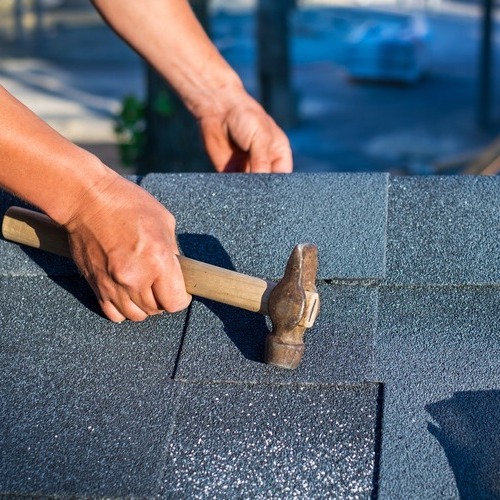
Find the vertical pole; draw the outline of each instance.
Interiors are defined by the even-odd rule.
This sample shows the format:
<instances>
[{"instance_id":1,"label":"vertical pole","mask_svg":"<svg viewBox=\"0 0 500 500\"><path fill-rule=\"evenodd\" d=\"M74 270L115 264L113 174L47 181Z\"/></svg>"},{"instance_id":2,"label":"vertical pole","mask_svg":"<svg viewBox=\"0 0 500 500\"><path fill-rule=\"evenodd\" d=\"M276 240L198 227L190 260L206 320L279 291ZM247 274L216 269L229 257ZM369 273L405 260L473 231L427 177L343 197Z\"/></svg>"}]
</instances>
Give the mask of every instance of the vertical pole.
<instances>
[{"instance_id":1,"label":"vertical pole","mask_svg":"<svg viewBox=\"0 0 500 500\"><path fill-rule=\"evenodd\" d=\"M151 66L147 64L146 69L147 95L146 100L146 149L137 169L139 174L145 174L149 172L199 172L214 171L205 152L198 124L175 93L171 90L163 79ZM190 4L199 21L207 32L209 32L208 0L191 0ZM172 111L167 115L159 108L158 103L167 99Z\"/></svg>"},{"instance_id":2,"label":"vertical pole","mask_svg":"<svg viewBox=\"0 0 500 500\"><path fill-rule=\"evenodd\" d=\"M147 81L146 116L146 149L137 169L138 174L146 174L150 172L196 172L213 171L204 149L200 132L197 122L174 92L170 88L157 71L148 64L146 69ZM162 101L167 103L171 111L167 114L161 109L164 105L159 105Z\"/></svg>"},{"instance_id":3,"label":"vertical pole","mask_svg":"<svg viewBox=\"0 0 500 500\"><path fill-rule=\"evenodd\" d=\"M33 36L33 48L35 55L42 57L46 55L46 42L44 30L44 6L41 0L35 0L33 6L35 18L35 24Z\"/></svg>"},{"instance_id":4,"label":"vertical pole","mask_svg":"<svg viewBox=\"0 0 500 500\"><path fill-rule=\"evenodd\" d=\"M478 104L478 125L482 128L487 128L490 123L491 93L491 82L492 74L491 70L492 54L492 20L493 0L483 0L482 35L480 47L478 85L479 89Z\"/></svg>"},{"instance_id":5,"label":"vertical pole","mask_svg":"<svg viewBox=\"0 0 500 500\"><path fill-rule=\"evenodd\" d=\"M15 0L13 11L14 15L14 41L24 48L26 45L26 38L23 21L24 15L24 4L23 0Z\"/></svg>"},{"instance_id":6,"label":"vertical pole","mask_svg":"<svg viewBox=\"0 0 500 500\"><path fill-rule=\"evenodd\" d=\"M296 97L291 84L291 79L289 45L289 15L293 5L293 0L259 0L257 10L258 75L260 88L260 97L261 103L266 110L277 122L281 126L285 128L293 126L296 122L297 108Z\"/></svg>"}]
</instances>

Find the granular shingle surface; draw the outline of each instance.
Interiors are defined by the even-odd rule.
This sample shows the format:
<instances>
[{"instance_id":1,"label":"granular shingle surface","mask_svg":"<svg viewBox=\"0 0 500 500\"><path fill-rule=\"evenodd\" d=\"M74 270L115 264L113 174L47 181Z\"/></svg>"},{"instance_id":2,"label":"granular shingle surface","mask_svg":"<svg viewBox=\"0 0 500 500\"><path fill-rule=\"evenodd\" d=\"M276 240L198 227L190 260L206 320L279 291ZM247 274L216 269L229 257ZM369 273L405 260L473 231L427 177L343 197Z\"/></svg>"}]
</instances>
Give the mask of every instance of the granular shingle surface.
<instances>
[{"instance_id":1,"label":"granular shingle surface","mask_svg":"<svg viewBox=\"0 0 500 500\"><path fill-rule=\"evenodd\" d=\"M180 406L175 416L174 433L176 437L168 446L168 459L164 479L164 493L180 498L325 498L333 496L340 498L370 498L373 486L378 386L374 384L347 387L326 385L314 386L309 385L295 386L231 384L182 384Z\"/></svg>"},{"instance_id":2,"label":"granular shingle surface","mask_svg":"<svg viewBox=\"0 0 500 500\"><path fill-rule=\"evenodd\" d=\"M391 283L434 284L500 284L500 177L477 177L422 177L396 178L391 180L387 239L387 281Z\"/></svg>"},{"instance_id":3,"label":"granular shingle surface","mask_svg":"<svg viewBox=\"0 0 500 500\"><path fill-rule=\"evenodd\" d=\"M384 381L384 399L382 453L380 476L380 493L382 498L411 498L418 490L418 498L500 498L500 442L498 438L500 390L500 336L498 315L500 308L500 290L496 288L420 288L384 289L379 300L379 323L376 342L377 376Z\"/></svg>"},{"instance_id":4,"label":"granular shingle surface","mask_svg":"<svg viewBox=\"0 0 500 500\"><path fill-rule=\"evenodd\" d=\"M206 259L215 254L219 259L224 255L236 270L270 279L280 279L287 260L295 244L303 242L317 243L320 254L319 278L382 278L385 274L385 236L388 175L382 174L362 174L354 175L340 174L329 176L324 174L266 175L258 176L250 181L243 173L222 177L216 174L172 175L150 174L141 181L141 186L149 191L170 209L177 218L178 234L186 233L192 237L181 246L186 256L195 258L201 253ZM219 249L209 249L218 243Z\"/></svg>"},{"instance_id":5,"label":"granular shingle surface","mask_svg":"<svg viewBox=\"0 0 500 500\"><path fill-rule=\"evenodd\" d=\"M40 277L0 277L0 290L2 298L0 312L0 420L1 424L0 467L0 490L1 494L81 496L148 496L155 493L161 465L159 461L167 435L173 406L174 388L170 380L186 314L151 318L140 324L125 323L117 326L97 314L95 298L84 281L76 278L57 278Z\"/></svg>"},{"instance_id":6,"label":"granular shingle surface","mask_svg":"<svg viewBox=\"0 0 500 500\"><path fill-rule=\"evenodd\" d=\"M186 312L150 318L142 323L112 324L101 315L94 296L71 262L0 240L0 495L33 497L246 498L500 498L500 429L499 244L500 184L497 178L455 177L389 178L385 175L342 174L267 176L181 174L148 176L139 181L177 216L179 245L188 257L271 280L280 279L294 243L308 241L319 244L320 270L317 284L322 304L319 319L306 335L306 354L295 373L262 365L263 344L270 322L262 316L197 298ZM0 210L19 202L0 193Z\"/></svg>"},{"instance_id":7,"label":"granular shingle surface","mask_svg":"<svg viewBox=\"0 0 500 500\"><path fill-rule=\"evenodd\" d=\"M261 315L244 311L235 312L234 308L209 301L196 302L193 306L181 353L175 379L184 380L199 380L272 382L291 383L301 382L318 383L347 382L361 382L368 379L372 374L373 341L376 324L376 310L377 290L371 287L361 286L344 286L320 284L318 289L321 299L321 312L312 328L306 331L305 341L308 348L297 370L286 370L263 364L265 338L272 324Z\"/></svg>"}]
</instances>

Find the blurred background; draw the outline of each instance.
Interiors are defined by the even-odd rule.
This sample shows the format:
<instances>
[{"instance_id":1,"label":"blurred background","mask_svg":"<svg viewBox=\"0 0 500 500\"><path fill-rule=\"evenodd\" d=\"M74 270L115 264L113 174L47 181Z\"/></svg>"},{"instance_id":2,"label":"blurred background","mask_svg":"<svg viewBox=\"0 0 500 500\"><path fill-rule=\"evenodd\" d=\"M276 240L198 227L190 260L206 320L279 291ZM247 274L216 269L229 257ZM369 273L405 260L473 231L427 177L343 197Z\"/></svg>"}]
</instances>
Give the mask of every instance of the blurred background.
<instances>
[{"instance_id":1,"label":"blurred background","mask_svg":"<svg viewBox=\"0 0 500 500\"><path fill-rule=\"evenodd\" d=\"M242 78L248 90L257 97L288 133L294 154L296 172L334 171L351 172L385 171L400 175L473 173L494 174L500 172L500 26L497 0L488 0L192 0L193 8L217 47ZM197 126L159 77L107 27L87 0L0 0L0 83L68 139L98 154L105 163L123 173L133 173L211 170L200 143Z\"/></svg>"}]
</instances>

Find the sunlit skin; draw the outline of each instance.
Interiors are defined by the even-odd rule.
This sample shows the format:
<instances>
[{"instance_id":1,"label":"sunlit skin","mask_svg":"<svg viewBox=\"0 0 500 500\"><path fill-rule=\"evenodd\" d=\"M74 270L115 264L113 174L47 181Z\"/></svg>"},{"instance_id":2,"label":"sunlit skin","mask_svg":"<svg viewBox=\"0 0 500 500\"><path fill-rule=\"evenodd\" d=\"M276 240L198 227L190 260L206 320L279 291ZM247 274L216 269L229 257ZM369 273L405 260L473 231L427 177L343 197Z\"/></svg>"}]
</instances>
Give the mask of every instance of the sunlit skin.
<instances>
[{"instance_id":1,"label":"sunlit skin","mask_svg":"<svg viewBox=\"0 0 500 500\"><path fill-rule=\"evenodd\" d=\"M121 177L92 154L71 143L47 125L0 86L0 186L35 205L68 230L70 246L74 260L94 291L105 315L112 321L120 322L126 319L140 321L151 315L182 310L189 305L191 298L186 292L181 270L176 256L179 252L175 235L175 217L143 189ZM287 173L292 171L292 157L289 142L285 134L245 90L238 76L220 55L199 24L185 0L120 0L118 9L116 0L93 0L94 4L111 26L158 70L172 86L199 122L207 151L217 172Z\"/></svg>"},{"instance_id":2,"label":"sunlit skin","mask_svg":"<svg viewBox=\"0 0 500 500\"><path fill-rule=\"evenodd\" d=\"M129 0L120 1L120 9L116 8L116 0L93 0L94 4L109 23L133 48L150 62L170 83L199 122L202 130L206 148L217 171L239 171L257 173L287 173L292 171L292 157L289 142L285 134L245 90L239 77L223 58L201 27L187 2L183 0L147 0L140 2Z\"/></svg>"}]
</instances>

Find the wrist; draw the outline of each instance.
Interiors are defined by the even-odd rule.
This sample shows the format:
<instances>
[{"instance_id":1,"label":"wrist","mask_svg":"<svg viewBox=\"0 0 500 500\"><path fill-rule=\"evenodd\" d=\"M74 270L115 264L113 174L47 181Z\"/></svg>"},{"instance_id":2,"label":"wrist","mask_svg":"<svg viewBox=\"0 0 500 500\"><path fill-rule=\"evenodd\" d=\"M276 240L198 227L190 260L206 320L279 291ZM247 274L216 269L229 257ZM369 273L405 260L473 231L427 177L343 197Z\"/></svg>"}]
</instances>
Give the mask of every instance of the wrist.
<instances>
[{"instance_id":1,"label":"wrist","mask_svg":"<svg viewBox=\"0 0 500 500\"><path fill-rule=\"evenodd\" d=\"M95 197L109 186L119 175L115 172L107 167L96 157L85 151L83 162L72 167L71 172L61 184L65 187L58 192L55 200L51 200L50 204L46 207L41 207L54 221L63 226L67 227L76 216L83 208L90 205Z\"/></svg>"},{"instance_id":2,"label":"wrist","mask_svg":"<svg viewBox=\"0 0 500 500\"><path fill-rule=\"evenodd\" d=\"M181 95L187 107L196 119L200 120L209 116L224 114L236 104L243 93L246 93L241 80L238 75L231 70L226 78L221 78L220 74L213 78L207 78L202 82L198 82L198 84L191 92Z\"/></svg>"}]
</instances>

